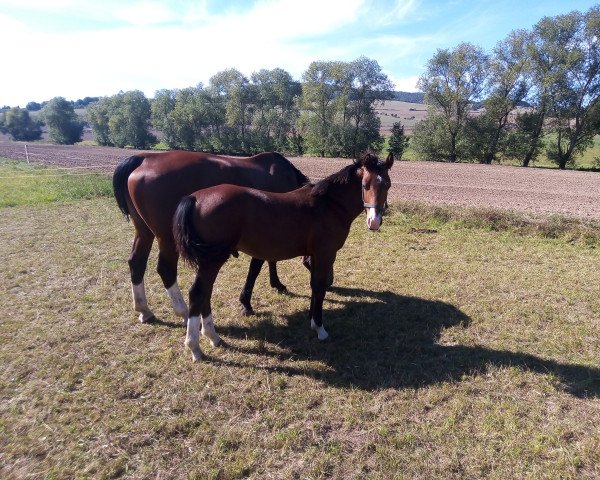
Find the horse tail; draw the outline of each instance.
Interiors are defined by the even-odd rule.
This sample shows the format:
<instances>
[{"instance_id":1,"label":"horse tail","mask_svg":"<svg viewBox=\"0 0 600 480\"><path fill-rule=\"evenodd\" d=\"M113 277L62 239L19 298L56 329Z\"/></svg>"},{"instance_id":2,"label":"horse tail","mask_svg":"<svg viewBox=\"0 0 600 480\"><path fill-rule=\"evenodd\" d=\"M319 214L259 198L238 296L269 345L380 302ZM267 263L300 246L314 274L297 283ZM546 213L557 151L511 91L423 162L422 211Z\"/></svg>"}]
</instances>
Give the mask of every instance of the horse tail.
<instances>
[{"instance_id":1,"label":"horse tail","mask_svg":"<svg viewBox=\"0 0 600 480\"><path fill-rule=\"evenodd\" d=\"M201 261L206 261L225 262L231 253L237 256L233 249L228 244L222 243L207 243L202 240L194 226L193 219L193 215L196 205L196 198L193 196L186 196L178 204L173 220L173 234L177 250L185 262L199 269Z\"/></svg>"},{"instance_id":2,"label":"horse tail","mask_svg":"<svg viewBox=\"0 0 600 480\"><path fill-rule=\"evenodd\" d=\"M119 208L128 220L129 212L127 204L127 198L128 192L127 185L127 181L131 173L141 164L145 157L138 155L134 155L122 161L116 168L113 175L113 192Z\"/></svg>"}]
</instances>

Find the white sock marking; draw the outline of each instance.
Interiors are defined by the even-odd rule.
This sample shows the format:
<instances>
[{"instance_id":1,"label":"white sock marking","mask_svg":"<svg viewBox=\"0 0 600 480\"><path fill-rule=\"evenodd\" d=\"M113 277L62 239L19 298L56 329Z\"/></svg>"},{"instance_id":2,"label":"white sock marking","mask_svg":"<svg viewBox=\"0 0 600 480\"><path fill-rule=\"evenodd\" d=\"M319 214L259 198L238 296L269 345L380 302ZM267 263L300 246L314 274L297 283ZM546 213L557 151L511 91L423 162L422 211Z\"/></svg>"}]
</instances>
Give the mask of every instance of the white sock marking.
<instances>
[{"instance_id":1,"label":"white sock marking","mask_svg":"<svg viewBox=\"0 0 600 480\"><path fill-rule=\"evenodd\" d=\"M311 319L311 328L316 331L317 331L318 337L319 340L322 341L326 340L329 336L328 332L327 332L323 326L323 325L319 326L318 327L314 320L315 319Z\"/></svg>"},{"instance_id":2,"label":"white sock marking","mask_svg":"<svg viewBox=\"0 0 600 480\"><path fill-rule=\"evenodd\" d=\"M188 321L186 334L185 345L192 351L193 361L199 361L202 355L199 344L200 328L200 316L191 316Z\"/></svg>"},{"instance_id":3,"label":"white sock marking","mask_svg":"<svg viewBox=\"0 0 600 480\"><path fill-rule=\"evenodd\" d=\"M139 285L132 284L132 295L134 303L134 307L135 311L140 312L139 319L142 323L146 322L149 319L155 315L152 312L149 308L147 302L144 284L143 280Z\"/></svg>"},{"instance_id":4,"label":"white sock marking","mask_svg":"<svg viewBox=\"0 0 600 480\"><path fill-rule=\"evenodd\" d=\"M202 335L207 337L210 341L212 346L215 347L219 344L221 340L215 329L214 322L211 313L206 317L202 317L202 329L201 331Z\"/></svg>"},{"instance_id":5,"label":"white sock marking","mask_svg":"<svg viewBox=\"0 0 600 480\"><path fill-rule=\"evenodd\" d=\"M188 313L188 309L180 290L179 286L176 281L172 286L166 289L167 294L171 300L173 308L175 312L178 316L182 317L184 321L187 319Z\"/></svg>"}]
</instances>

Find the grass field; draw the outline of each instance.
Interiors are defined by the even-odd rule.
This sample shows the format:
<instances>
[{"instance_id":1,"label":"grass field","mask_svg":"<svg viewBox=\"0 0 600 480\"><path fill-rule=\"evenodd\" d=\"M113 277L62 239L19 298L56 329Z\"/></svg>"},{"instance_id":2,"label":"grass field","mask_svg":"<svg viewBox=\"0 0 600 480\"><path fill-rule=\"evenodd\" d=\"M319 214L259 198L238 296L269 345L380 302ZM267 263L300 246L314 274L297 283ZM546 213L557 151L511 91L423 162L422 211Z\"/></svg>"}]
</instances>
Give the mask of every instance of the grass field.
<instances>
[{"instance_id":1,"label":"grass field","mask_svg":"<svg viewBox=\"0 0 600 480\"><path fill-rule=\"evenodd\" d=\"M22 162L0 158L0 208L21 205L35 205L59 201L93 198L112 195L112 184L109 176L98 174L90 174L81 170L45 167L38 165L32 165Z\"/></svg>"},{"instance_id":2,"label":"grass field","mask_svg":"<svg viewBox=\"0 0 600 480\"><path fill-rule=\"evenodd\" d=\"M217 281L212 302L218 331L228 344L224 349L201 344L208 360L196 365L182 345L185 332L170 309L155 269L155 254L147 278L148 298L160 321L150 325L139 324L132 309L127 263L132 231L102 187L106 179L96 178L98 198L84 199L76 192L51 203L36 182L28 193L35 201L17 200L0 209L0 255L3 260L0 308L0 478L192 478L196 479L275 478L447 479L480 478L511 479L599 478L600 474L600 294L598 226L554 228L531 228L477 212L398 205L385 221L380 233L367 232L362 218L356 221L335 265L336 283L326 297L324 319L332 340L321 345L308 325L309 276L298 260L280 263L280 272L291 293L283 296L272 291L262 273L255 290L256 317L241 318L236 299L248 265L247 256L228 262ZM184 266L180 276L183 289L189 288L193 272ZM20 166L0 165L1 176Z\"/></svg>"}]
</instances>

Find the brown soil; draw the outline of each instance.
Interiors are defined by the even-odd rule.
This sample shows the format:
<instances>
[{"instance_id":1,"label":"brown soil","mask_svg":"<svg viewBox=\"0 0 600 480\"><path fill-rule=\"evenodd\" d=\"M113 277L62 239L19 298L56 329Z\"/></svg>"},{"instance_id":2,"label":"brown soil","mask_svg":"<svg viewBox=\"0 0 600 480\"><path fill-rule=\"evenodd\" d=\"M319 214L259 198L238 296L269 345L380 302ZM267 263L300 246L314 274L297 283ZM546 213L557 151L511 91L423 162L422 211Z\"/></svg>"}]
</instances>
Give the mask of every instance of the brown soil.
<instances>
[{"instance_id":1,"label":"brown soil","mask_svg":"<svg viewBox=\"0 0 600 480\"><path fill-rule=\"evenodd\" d=\"M391 171L392 185L389 196L391 200L412 200L440 205L455 205L507 209L532 214L558 214L598 220L600 216L600 174L576 171L472 164L454 164L431 162L397 162ZM30 162L55 166L77 167L84 171L112 171L119 162L138 151L104 147L82 146L58 146L46 144L27 144ZM350 160L307 157L291 157L290 160L312 180L318 180L342 168ZM0 141L0 157L25 160L25 147L23 143L6 141Z\"/></svg>"}]
</instances>

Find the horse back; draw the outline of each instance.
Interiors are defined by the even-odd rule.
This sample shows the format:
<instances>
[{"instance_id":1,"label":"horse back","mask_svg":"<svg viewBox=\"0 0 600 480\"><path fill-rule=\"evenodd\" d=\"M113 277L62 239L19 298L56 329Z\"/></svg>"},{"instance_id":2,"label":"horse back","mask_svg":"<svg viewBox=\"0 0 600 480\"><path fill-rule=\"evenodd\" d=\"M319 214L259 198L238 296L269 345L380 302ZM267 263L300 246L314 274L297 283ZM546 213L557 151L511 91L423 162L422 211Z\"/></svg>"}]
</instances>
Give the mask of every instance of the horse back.
<instances>
[{"instance_id":1,"label":"horse back","mask_svg":"<svg viewBox=\"0 0 600 480\"><path fill-rule=\"evenodd\" d=\"M129 176L127 186L130 198L137 211L151 230L160 238L170 236L171 222L180 199L198 190L221 184L231 184L278 192L285 192L298 188L306 178L282 155L275 153L264 153L246 158L221 156L202 152L170 151L143 154L143 161Z\"/></svg>"}]
</instances>

